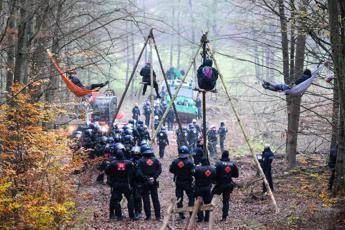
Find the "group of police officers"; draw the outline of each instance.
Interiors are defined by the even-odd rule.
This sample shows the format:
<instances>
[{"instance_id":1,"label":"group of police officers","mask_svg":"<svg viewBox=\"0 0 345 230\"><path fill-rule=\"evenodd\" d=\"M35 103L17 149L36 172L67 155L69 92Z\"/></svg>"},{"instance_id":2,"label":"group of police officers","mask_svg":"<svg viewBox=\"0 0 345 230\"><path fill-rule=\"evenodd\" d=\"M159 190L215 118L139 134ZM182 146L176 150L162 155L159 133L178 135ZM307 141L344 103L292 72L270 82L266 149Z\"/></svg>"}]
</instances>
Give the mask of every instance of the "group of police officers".
<instances>
[{"instance_id":1,"label":"group of police officers","mask_svg":"<svg viewBox=\"0 0 345 230\"><path fill-rule=\"evenodd\" d=\"M106 176L106 182L111 186L111 195L109 209L109 215L110 219L122 220L123 216L120 203L123 196L127 199L128 217L133 220L138 220L142 215L142 207L147 221L151 218L151 199L156 220L161 220L161 211L158 193L159 183L158 179L162 171L161 163L156 157L152 148L149 143L151 138L146 125L140 119L141 113L137 104L132 111L132 119L122 127L115 125L107 135L98 125L92 123L85 127L78 128L77 134L80 146L90 150L89 158L103 157L104 161L99 167L100 172L97 181L103 184ZM178 156L170 165L169 170L174 176L174 181L176 185L176 195L178 202L177 207L182 207L184 192L188 198L188 205L193 206L196 197L201 196L205 204L210 203L214 194L223 195L223 221L227 218L229 210L229 200L233 187L232 178L238 177L238 167L230 160L228 151L224 150L224 139L227 131L223 122L218 131L214 132L214 126L207 132L220 136L220 143L223 143L221 159L213 167L207 159L203 157L203 149L199 136L201 130L195 120L186 128L188 144L182 141L177 136L178 146ZM164 157L165 148L169 143L167 132L163 126L157 137L160 158ZM209 213L199 212L197 221L208 221ZM184 213L179 213L180 218L184 219Z\"/></svg>"}]
</instances>

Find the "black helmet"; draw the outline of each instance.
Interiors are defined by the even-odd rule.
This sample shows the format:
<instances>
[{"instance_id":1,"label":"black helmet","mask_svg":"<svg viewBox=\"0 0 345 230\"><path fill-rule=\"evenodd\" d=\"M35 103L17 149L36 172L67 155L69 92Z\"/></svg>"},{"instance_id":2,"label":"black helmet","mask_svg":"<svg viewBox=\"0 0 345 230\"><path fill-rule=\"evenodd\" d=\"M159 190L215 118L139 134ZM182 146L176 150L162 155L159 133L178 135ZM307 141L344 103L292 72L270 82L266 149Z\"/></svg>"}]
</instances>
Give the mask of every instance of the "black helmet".
<instances>
[{"instance_id":1,"label":"black helmet","mask_svg":"<svg viewBox=\"0 0 345 230\"><path fill-rule=\"evenodd\" d=\"M93 132L93 130L91 129L86 129L84 133L85 135L86 136L90 136L88 137L92 136Z\"/></svg>"},{"instance_id":2,"label":"black helmet","mask_svg":"<svg viewBox=\"0 0 345 230\"><path fill-rule=\"evenodd\" d=\"M165 127L161 127L161 131L165 132L166 130L166 128Z\"/></svg>"},{"instance_id":3,"label":"black helmet","mask_svg":"<svg viewBox=\"0 0 345 230\"><path fill-rule=\"evenodd\" d=\"M106 143L108 138L106 137L108 136L101 136L100 141L102 143Z\"/></svg>"},{"instance_id":4,"label":"black helmet","mask_svg":"<svg viewBox=\"0 0 345 230\"><path fill-rule=\"evenodd\" d=\"M130 135L125 135L122 140L123 144L132 144L133 140L133 137Z\"/></svg>"},{"instance_id":5,"label":"black helmet","mask_svg":"<svg viewBox=\"0 0 345 230\"><path fill-rule=\"evenodd\" d=\"M139 120L137 123L139 127L140 126L144 124L143 121Z\"/></svg>"},{"instance_id":6,"label":"black helmet","mask_svg":"<svg viewBox=\"0 0 345 230\"><path fill-rule=\"evenodd\" d=\"M132 135L133 133L132 129L129 129L129 128L125 130L124 133L126 135Z\"/></svg>"},{"instance_id":7,"label":"black helmet","mask_svg":"<svg viewBox=\"0 0 345 230\"><path fill-rule=\"evenodd\" d=\"M140 146L148 145L148 144L147 140L142 140L140 144Z\"/></svg>"},{"instance_id":8,"label":"black helmet","mask_svg":"<svg viewBox=\"0 0 345 230\"><path fill-rule=\"evenodd\" d=\"M143 152L142 151L143 156L153 156L154 154L154 153L151 147L147 146L149 147Z\"/></svg>"},{"instance_id":9,"label":"black helmet","mask_svg":"<svg viewBox=\"0 0 345 230\"><path fill-rule=\"evenodd\" d=\"M115 147L115 151L118 152L119 150L123 150L121 151L125 150L125 146L121 143L116 143L114 147Z\"/></svg>"},{"instance_id":10,"label":"black helmet","mask_svg":"<svg viewBox=\"0 0 345 230\"><path fill-rule=\"evenodd\" d=\"M114 143L114 138L111 136L110 135L107 139L107 143L111 144Z\"/></svg>"},{"instance_id":11,"label":"black helmet","mask_svg":"<svg viewBox=\"0 0 345 230\"><path fill-rule=\"evenodd\" d=\"M179 153L179 155L188 155L190 152L187 146L184 145L180 147L178 151Z\"/></svg>"},{"instance_id":12,"label":"black helmet","mask_svg":"<svg viewBox=\"0 0 345 230\"><path fill-rule=\"evenodd\" d=\"M140 151L143 155L144 153L145 152L150 149L152 148L147 144L143 144L145 145L141 145L140 150Z\"/></svg>"},{"instance_id":13,"label":"black helmet","mask_svg":"<svg viewBox=\"0 0 345 230\"><path fill-rule=\"evenodd\" d=\"M121 135L117 133L116 135L115 133L114 139L115 144L116 143L121 142Z\"/></svg>"},{"instance_id":14,"label":"black helmet","mask_svg":"<svg viewBox=\"0 0 345 230\"><path fill-rule=\"evenodd\" d=\"M89 125L89 129L95 129L96 128L95 124L91 123Z\"/></svg>"},{"instance_id":15,"label":"black helmet","mask_svg":"<svg viewBox=\"0 0 345 230\"><path fill-rule=\"evenodd\" d=\"M131 151L133 155L141 155L141 148L139 146L135 146L133 147L132 147Z\"/></svg>"}]
</instances>

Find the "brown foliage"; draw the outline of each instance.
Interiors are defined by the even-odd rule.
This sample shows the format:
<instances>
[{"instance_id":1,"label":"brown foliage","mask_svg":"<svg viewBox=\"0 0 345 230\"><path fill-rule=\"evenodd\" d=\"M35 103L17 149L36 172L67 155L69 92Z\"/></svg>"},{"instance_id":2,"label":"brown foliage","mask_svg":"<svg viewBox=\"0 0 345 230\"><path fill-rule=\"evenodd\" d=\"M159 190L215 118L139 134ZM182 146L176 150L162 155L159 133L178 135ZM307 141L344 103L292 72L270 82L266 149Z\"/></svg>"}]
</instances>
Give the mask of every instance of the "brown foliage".
<instances>
[{"instance_id":1,"label":"brown foliage","mask_svg":"<svg viewBox=\"0 0 345 230\"><path fill-rule=\"evenodd\" d=\"M2 148L1 158L0 201L0 221L2 226L11 226L35 228L61 226L69 223L74 213L74 202L73 193L70 188L70 183L68 179L70 168L65 162L68 155L68 147L67 142L62 135L53 130L47 130L41 125L49 122L55 115L42 103L31 103L31 92L27 93L18 93L24 87L20 85L14 85L12 89L12 95L16 95L10 98L7 105L1 105L0 111L0 119L5 122L0 123L0 141Z\"/></svg>"}]
</instances>

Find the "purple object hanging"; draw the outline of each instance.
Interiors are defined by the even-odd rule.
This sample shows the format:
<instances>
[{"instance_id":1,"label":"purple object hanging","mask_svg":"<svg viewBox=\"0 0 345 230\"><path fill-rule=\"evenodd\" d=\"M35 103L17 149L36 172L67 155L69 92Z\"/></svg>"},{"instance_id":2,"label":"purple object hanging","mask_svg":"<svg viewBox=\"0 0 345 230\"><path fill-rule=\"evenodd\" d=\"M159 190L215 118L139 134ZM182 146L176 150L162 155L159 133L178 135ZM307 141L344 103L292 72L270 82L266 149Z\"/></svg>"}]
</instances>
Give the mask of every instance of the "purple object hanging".
<instances>
[{"instance_id":1,"label":"purple object hanging","mask_svg":"<svg viewBox=\"0 0 345 230\"><path fill-rule=\"evenodd\" d=\"M213 74L212 67L206 66L207 67L203 67L202 72L203 74L206 78L211 79Z\"/></svg>"}]
</instances>

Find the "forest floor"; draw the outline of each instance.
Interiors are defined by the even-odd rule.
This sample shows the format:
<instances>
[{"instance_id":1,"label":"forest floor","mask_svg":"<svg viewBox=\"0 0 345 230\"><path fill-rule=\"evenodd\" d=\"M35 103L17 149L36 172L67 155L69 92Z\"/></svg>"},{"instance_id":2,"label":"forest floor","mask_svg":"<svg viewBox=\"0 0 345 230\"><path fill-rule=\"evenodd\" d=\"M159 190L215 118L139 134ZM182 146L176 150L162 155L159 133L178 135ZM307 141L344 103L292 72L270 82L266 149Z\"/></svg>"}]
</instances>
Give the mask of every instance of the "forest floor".
<instances>
[{"instance_id":1,"label":"forest floor","mask_svg":"<svg viewBox=\"0 0 345 230\"><path fill-rule=\"evenodd\" d=\"M283 157L278 155L273 165L273 175L275 187L274 193L280 212L276 215L268 196L262 196L262 182L258 181L245 188L236 188L231 195L231 207L230 216L226 222L220 222L221 214L221 198L216 195L214 204L216 204L214 229L314 229L345 229L345 200L339 200L331 199L327 190L327 183L329 175L329 170L325 165L326 159L320 154L307 155L299 154L298 159L299 164L297 168L291 171L286 171L286 167ZM79 185L77 199L78 211L75 222L77 229L159 229L162 223L154 220L148 221L141 220L133 222L127 218L122 221L108 221L108 209L110 194L109 186L96 183L97 171L91 169L75 177ZM167 148L165 157L161 160L163 171L160 177L159 195L162 211L162 218L164 218L171 199L174 195L174 185L172 176L168 171L169 164L176 156L176 145L172 144ZM240 177L235 181L239 184L245 184L256 179L256 169L251 158L247 156L233 157L240 169ZM181 221L177 218L175 229L182 229L187 225L187 220ZM204 223L197 223L196 229L207 229L208 225ZM123 211L128 218L126 205L123 205ZM170 133L172 142L174 144L174 137Z\"/></svg>"},{"instance_id":2,"label":"forest floor","mask_svg":"<svg viewBox=\"0 0 345 230\"><path fill-rule=\"evenodd\" d=\"M221 222L222 202L219 196L214 196L214 202L216 206L215 215L214 229L345 229L345 199L332 199L327 189L330 172L327 166L327 155L317 154L299 154L297 158L298 164L296 168L288 171L283 155L276 154L273 166L274 193L280 212L276 214L269 197L262 195L262 182L258 181L257 170L253 160L249 153L236 154L236 149L244 144L239 131L235 126L228 109L225 109L226 103L220 108L221 104L217 101L217 107L213 106L211 110L208 110L208 114L212 114L216 116L209 116L209 121L215 124L220 122L217 118L221 117L229 126L230 137L227 144L231 151L231 158L238 166L240 170L240 177L234 181L240 185L251 184L248 186L234 189L231 195L230 216L225 222ZM98 173L96 169L89 169L84 172L75 176L75 183L77 190L77 212L75 220L75 229L158 229L163 223L155 220L147 221L142 219L134 222L129 220L126 205L123 205L123 212L127 218L122 221L110 221L108 211L110 195L110 186L95 183ZM174 132L169 132L169 138L171 145L166 148L164 159L161 160L163 170L159 180L160 184L159 191L159 196L161 207L162 221L166 213L172 199L175 195L175 187L172 174L168 170L170 164L177 155L177 148ZM180 221L176 215L175 229L184 229L188 223L188 219ZM208 229L208 223L196 223L196 229ZM123 111L127 115L131 108L128 104ZM185 207L187 198L183 200ZM253 184L249 182L257 180ZM154 146L156 151L158 146Z\"/></svg>"}]
</instances>

